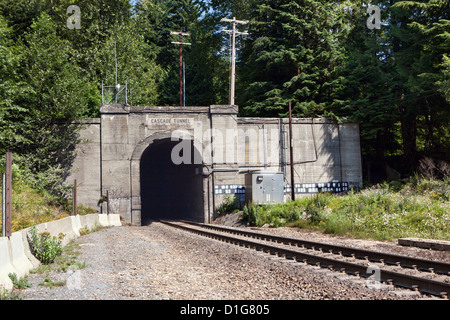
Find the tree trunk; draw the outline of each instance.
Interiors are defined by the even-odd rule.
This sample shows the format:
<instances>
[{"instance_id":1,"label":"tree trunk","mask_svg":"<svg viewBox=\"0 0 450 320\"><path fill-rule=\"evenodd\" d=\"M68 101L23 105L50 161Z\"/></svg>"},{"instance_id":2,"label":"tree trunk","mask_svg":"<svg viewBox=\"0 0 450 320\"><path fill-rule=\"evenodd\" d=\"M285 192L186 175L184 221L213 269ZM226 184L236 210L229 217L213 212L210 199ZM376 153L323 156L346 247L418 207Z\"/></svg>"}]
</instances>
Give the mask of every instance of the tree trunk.
<instances>
[{"instance_id":1,"label":"tree trunk","mask_svg":"<svg viewBox=\"0 0 450 320\"><path fill-rule=\"evenodd\" d=\"M410 173L413 173L417 165L417 159L418 161L416 138L417 140L417 126L416 115L412 108L401 107L401 120L401 130L403 149L405 160L405 165Z\"/></svg>"}]
</instances>

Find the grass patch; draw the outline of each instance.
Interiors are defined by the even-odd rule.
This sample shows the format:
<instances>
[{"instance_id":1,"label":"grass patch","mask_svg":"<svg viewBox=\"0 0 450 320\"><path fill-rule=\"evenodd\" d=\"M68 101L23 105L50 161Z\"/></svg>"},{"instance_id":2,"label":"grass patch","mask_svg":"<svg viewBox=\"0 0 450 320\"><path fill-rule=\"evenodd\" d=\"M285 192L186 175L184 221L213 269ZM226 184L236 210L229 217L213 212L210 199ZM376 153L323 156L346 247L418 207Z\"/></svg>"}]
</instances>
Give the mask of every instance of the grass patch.
<instances>
[{"instance_id":1,"label":"grass patch","mask_svg":"<svg viewBox=\"0 0 450 320\"><path fill-rule=\"evenodd\" d=\"M96 224L91 228L90 229L85 226L79 229L80 236L81 235L86 235L95 232L99 231L106 228L98 224Z\"/></svg>"},{"instance_id":2,"label":"grass patch","mask_svg":"<svg viewBox=\"0 0 450 320\"><path fill-rule=\"evenodd\" d=\"M54 261L50 264L43 264L36 268L30 271L30 273L44 275L43 280L39 283L39 287L40 286L46 287L51 289L57 287L65 286L67 281L54 281L52 278L52 272L62 273L70 270L74 271L82 269L88 266L85 262L86 261L80 262L78 260L80 253L80 245L73 241L72 241L62 248L62 253L54 259Z\"/></svg>"},{"instance_id":3,"label":"grass patch","mask_svg":"<svg viewBox=\"0 0 450 320\"><path fill-rule=\"evenodd\" d=\"M16 273L9 273L8 276L12 282L13 286L13 289L9 291L7 290L0 291L0 300L22 300L22 290L24 290L31 287L31 284L29 284L27 275L23 277L19 278L18 278Z\"/></svg>"},{"instance_id":4,"label":"grass patch","mask_svg":"<svg viewBox=\"0 0 450 320\"><path fill-rule=\"evenodd\" d=\"M222 216L227 214L234 213L239 211L239 203L237 198L233 196L226 196L222 202L215 208L215 211L218 216Z\"/></svg>"},{"instance_id":5,"label":"grass patch","mask_svg":"<svg viewBox=\"0 0 450 320\"><path fill-rule=\"evenodd\" d=\"M26 276L19 279L16 274L17 273L9 273L8 276L11 280L15 289L24 290L22 289L30 288L31 286L28 282L28 277Z\"/></svg>"},{"instance_id":6,"label":"grass patch","mask_svg":"<svg viewBox=\"0 0 450 320\"><path fill-rule=\"evenodd\" d=\"M56 287L61 287L66 285L66 281L53 281L50 277L48 273L41 283L39 283L39 287L40 286L46 287L52 289Z\"/></svg>"},{"instance_id":7,"label":"grass patch","mask_svg":"<svg viewBox=\"0 0 450 320\"><path fill-rule=\"evenodd\" d=\"M75 270L82 269L86 267L86 262L79 262L78 258L80 254L80 245L74 241L70 241L69 243L62 248L62 253L55 258L51 264L43 264L36 268L30 271L30 273L39 274L48 273L52 271L66 272L70 269Z\"/></svg>"},{"instance_id":8,"label":"grass patch","mask_svg":"<svg viewBox=\"0 0 450 320\"><path fill-rule=\"evenodd\" d=\"M427 179L415 176L405 183L397 181L389 183L384 183L356 192L351 192L343 196L328 194L320 194L301 198L284 204L265 206L250 204L244 208L244 217L250 225L275 227L286 226L304 228L316 230L331 234L362 238L371 238L379 240L391 240L403 237L416 237L446 240L450 240L450 183L448 179L441 181Z\"/></svg>"}]
</instances>

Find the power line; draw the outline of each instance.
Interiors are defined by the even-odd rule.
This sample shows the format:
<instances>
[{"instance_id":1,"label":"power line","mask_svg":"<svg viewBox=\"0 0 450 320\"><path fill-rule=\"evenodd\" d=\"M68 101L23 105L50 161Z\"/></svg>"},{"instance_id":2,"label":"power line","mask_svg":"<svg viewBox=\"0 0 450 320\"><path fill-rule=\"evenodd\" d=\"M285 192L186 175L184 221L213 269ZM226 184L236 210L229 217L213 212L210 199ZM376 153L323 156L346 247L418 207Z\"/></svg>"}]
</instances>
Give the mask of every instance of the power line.
<instances>
[{"instance_id":1,"label":"power line","mask_svg":"<svg viewBox=\"0 0 450 320\"><path fill-rule=\"evenodd\" d=\"M190 33L182 32L183 31L175 32L173 31L169 33L172 35L178 35L179 37L179 41L177 42L172 42L172 44L174 44L179 45L180 55L180 107L182 107L185 105L184 92L184 81L183 54L182 56L183 50L182 51L183 45L191 45L191 43L189 43L183 42L183 36L188 36L192 35Z\"/></svg>"},{"instance_id":2,"label":"power line","mask_svg":"<svg viewBox=\"0 0 450 320\"><path fill-rule=\"evenodd\" d=\"M238 32L236 29L236 24L244 24L244 25L248 23L248 21L244 20L237 20L234 16L233 19L224 18L220 20L222 21L220 22L227 22L232 24L232 30L221 29L223 30L221 31L228 33L232 35L232 55L230 83L230 105L234 105L235 103L235 76L236 56L236 50L235 46L236 36L239 35L248 35L248 33L246 32Z\"/></svg>"}]
</instances>

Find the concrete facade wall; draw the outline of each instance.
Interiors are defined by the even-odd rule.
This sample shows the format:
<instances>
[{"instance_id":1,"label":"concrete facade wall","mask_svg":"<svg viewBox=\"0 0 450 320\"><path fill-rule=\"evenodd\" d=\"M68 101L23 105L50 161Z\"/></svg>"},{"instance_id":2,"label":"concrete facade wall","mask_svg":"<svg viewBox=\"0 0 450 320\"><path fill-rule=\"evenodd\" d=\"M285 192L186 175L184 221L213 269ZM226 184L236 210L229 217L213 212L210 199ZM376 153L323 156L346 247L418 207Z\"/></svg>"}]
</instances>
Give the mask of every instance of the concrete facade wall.
<instances>
[{"instance_id":1,"label":"concrete facade wall","mask_svg":"<svg viewBox=\"0 0 450 320\"><path fill-rule=\"evenodd\" d=\"M348 188L362 188L362 171L359 126L358 124L338 124L326 119L293 119L292 129L293 133L294 165L294 182L297 186L297 194L307 194L318 191L305 188L305 184L326 184L334 182L343 182L348 183ZM237 165L239 172L226 172L216 173L214 181L215 191L220 193L215 195L215 207L229 194L234 195L233 185L245 185L245 175L257 170L265 170L271 172L283 172L285 177L286 189L285 200L290 198L290 187L291 179L289 142L289 119L253 118L241 118L237 119L238 127L238 142L237 146L239 162ZM231 193L225 193L228 189L223 190L224 185L226 189L231 186Z\"/></svg>"},{"instance_id":2,"label":"concrete facade wall","mask_svg":"<svg viewBox=\"0 0 450 320\"><path fill-rule=\"evenodd\" d=\"M101 119L90 119L84 121L80 134L81 142L77 147L77 155L72 166L71 175L66 179L66 183L73 184L75 179L77 180L77 202L93 208L97 208L101 193L101 172L100 168L101 158Z\"/></svg>"},{"instance_id":3,"label":"concrete facade wall","mask_svg":"<svg viewBox=\"0 0 450 320\"><path fill-rule=\"evenodd\" d=\"M100 210L104 213L119 213L124 221L137 225L141 225L140 172L140 160L143 153L152 143L165 139L190 139L201 156L199 160L203 167L203 197L204 219L207 223L213 216L214 209L220 204L227 195L243 196L241 187L245 187L245 175L255 170L264 170L284 173L287 187L285 198L289 198L290 179L289 126L288 119L264 118L237 118L238 106L182 107L133 107L121 105L103 105L101 109L101 119L91 122L81 135L87 139L78 148L85 151L79 153L73 176L77 178L81 194L78 201L94 207L102 195L109 194L109 207L104 202ZM293 119L293 135L295 184L299 193L317 192L308 184L347 182L349 187L362 187L362 176L359 124L338 124L326 119Z\"/></svg>"}]
</instances>

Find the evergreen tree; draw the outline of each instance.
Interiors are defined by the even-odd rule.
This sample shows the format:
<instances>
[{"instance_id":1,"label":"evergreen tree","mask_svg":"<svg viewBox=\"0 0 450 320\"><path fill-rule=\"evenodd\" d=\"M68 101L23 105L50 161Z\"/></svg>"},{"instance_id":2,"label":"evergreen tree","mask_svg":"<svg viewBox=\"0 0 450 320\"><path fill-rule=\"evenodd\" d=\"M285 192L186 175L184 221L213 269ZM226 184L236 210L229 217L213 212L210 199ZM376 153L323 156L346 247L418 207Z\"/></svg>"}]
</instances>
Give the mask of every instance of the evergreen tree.
<instances>
[{"instance_id":1,"label":"evergreen tree","mask_svg":"<svg viewBox=\"0 0 450 320\"><path fill-rule=\"evenodd\" d=\"M393 60L389 43L389 34L384 27L380 30L371 30L366 27L367 15L367 7L361 3L354 2L345 9L346 21L349 30L341 42L344 52L345 58L342 64L338 69L339 77L338 84L334 89L332 96L333 100L329 106L329 110L340 118L360 123L364 155L380 160L385 158L385 152L394 152L399 146L395 144L394 139L395 124L398 120L398 113L395 107L396 93L391 90L392 84L391 74Z\"/></svg>"},{"instance_id":2,"label":"evergreen tree","mask_svg":"<svg viewBox=\"0 0 450 320\"><path fill-rule=\"evenodd\" d=\"M399 24L393 27L394 54L396 58L397 84L405 98L399 104L402 137L404 153L412 170L418 162L418 150L431 152L441 157L448 157L450 150L448 128L450 121L449 105L440 89L439 84L445 81L445 58L450 50L450 39L448 35L450 31L450 2L446 0L430 0L426 1L402 1L395 3L392 7L398 15Z\"/></svg>"},{"instance_id":3,"label":"evergreen tree","mask_svg":"<svg viewBox=\"0 0 450 320\"><path fill-rule=\"evenodd\" d=\"M448 12L448 6L444 6L442 1L412 1L398 2L394 5L394 1L379 1L375 3L381 8L383 24L381 30L369 30L363 26L367 17L363 3L351 7L351 16L356 22L343 43L346 50L345 63L340 70L341 82L333 94L334 101L331 108L334 113L360 122L364 153L371 158L385 159L388 155L403 154L402 170L412 172L418 160L420 151L439 153L442 158L448 148L448 105L440 91L445 81L444 59L449 46L445 39L444 25ZM424 9L431 5L433 14Z\"/></svg>"},{"instance_id":4,"label":"evergreen tree","mask_svg":"<svg viewBox=\"0 0 450 320\"><path fill-rule=\"evenodd\" d=\"M184 37L182 41L192 43L192 46L183 46L183 59L185 66L186 105L207 105L221 103L225 103L224 96L225 83L224 62L220 54L221 34L216 32L217 19L209 11L206 0L182 0L172 1L150 0L143 0L138 3L136 12L140 19L144 19L147 30L145 34L146 41L156 55L156 62L163 70L163 78L159 85L158 105L179 105L179 46L172 44L171 41L179 41L178 37L169 33L173 31L180 31L192 33L190 37Z\"/></svg>"},{"instance_id":5,"label":"evergreen tree","mask_svg":"<svg viewBox=\"0 0 450 320\"><path fill-rule=\"evenodd\" d=\"M445 53L443 56L443 63L441 64L443 77L442 78L442 79L437 81L436 83L439 87L439 91L445 96L446 100L450 103L450 58Z\"/></svg>"},{"instance_id":6,"label":"evergreen tree","mask_svg":"<svg viewBox=\"0 0 450 320\"><path fill-rule=\"evenodd\" d=\"M412 171L422 153L448 159L450 153L449 62L450 43L449 0L426 0L406 1L380 0L373 3L381 8L383 24L380 31L366 28L367 4L361 0L330 1L318 0L174 0L137 0L134 6L127 0L78 0L75 4L70 0L0 0L0 151L12 150L26 169L51 189L55 188L63 179L62 162L71 160L77 129L73 120L98 116L101 102L101 82L109 86L115 84L115 59L117 54L119 84L128 84L130 103L134 105L179 105L179 48L170 42L179 40L170 31L186 31L193 35L182 40L193 43L183 49L186 72L186 105L227 104L229 95L230 41L220 28L230 26L219 21L225 17L251 21L239 31L249 30L249 37L237 37L237 53L236 101L243 116L287 116L287 105L292 101L295 116L321 116L345 119L360 122L363 151L366 158L382 160L393 155L403 155L402 166ZM81 9L81 29L67 29L67 7L74 4Z\"/></svg>"},{"instance_id":7,"label":"evergreen tree","mask_svg":"<svg viewBox=\"0 0 450 320\"><path fill-rule=\"evenodd\" d=\"M251 15L251 22L249 26L250 38L245 44L242 55L240 90L243 94L237 96L239 105L245 105L245 113L263 116L273 116L286 115L288 102L293 102L294 114L301 116L315 116L324 114L326 104L329 100L335 77L335 69L339 63L340 58L338 38L340 30L340 20L334 16L335 10L333 4L327 1L295 0L274 1L260 1Z\"/></svg>"},{"instance_id":8,"label":"evergreen tree","mask_svg":"<svg viewBox=\"0 0 450 320\"><path fill-rule=\"evenodd\" d=\"M145 35L146 40L156 55L156 61L164 71L164 75L159 87L160 95L158 101L158 105L179 105L179 48L170 42L179 41L179 39L169 33L177 31L189 32L194 19L198 18L190 15L197 13L198 5L197 1L184 0L174 1L148 0L143 0L138 4L137 13L147 26L148 29ZM184 46L184 57L190 49ZM182 40L187 43L187 37Z\"/></svg>"}]
</instances>

